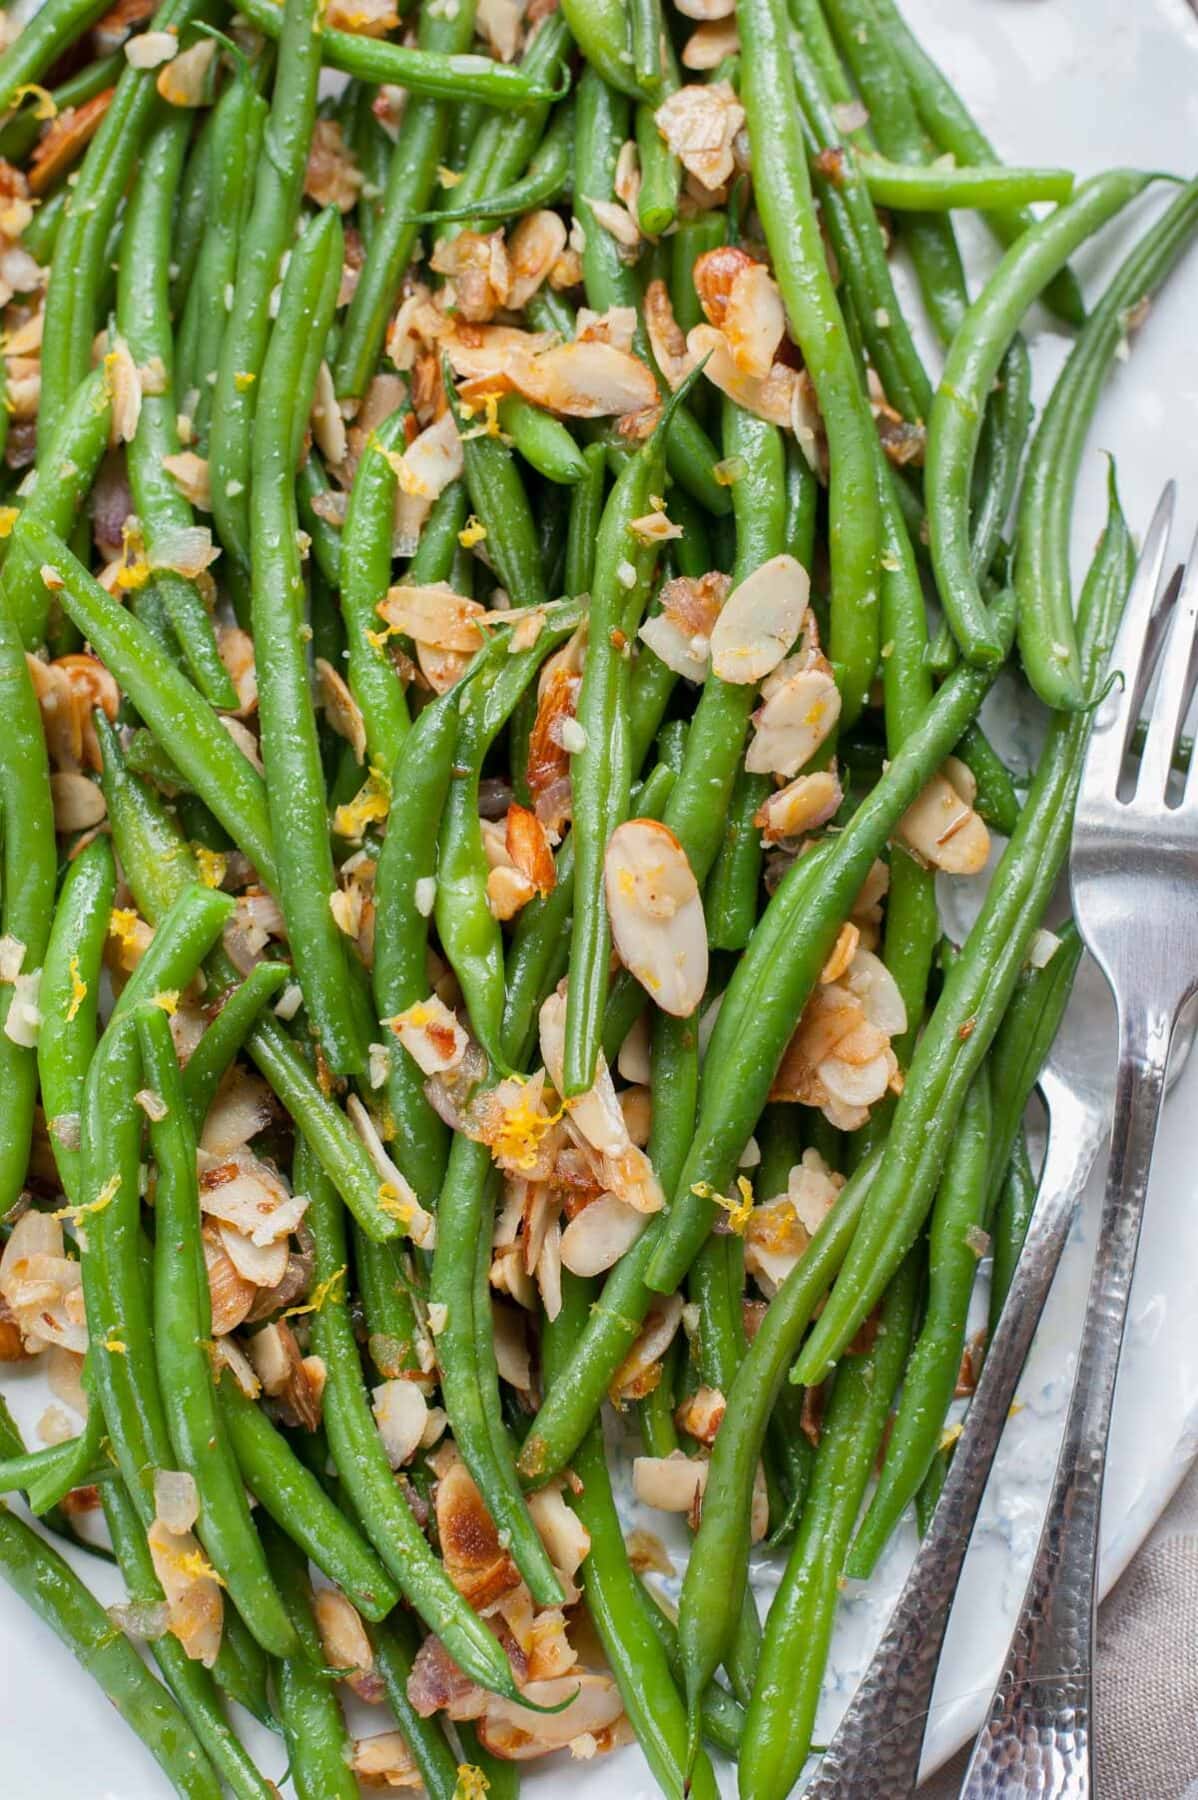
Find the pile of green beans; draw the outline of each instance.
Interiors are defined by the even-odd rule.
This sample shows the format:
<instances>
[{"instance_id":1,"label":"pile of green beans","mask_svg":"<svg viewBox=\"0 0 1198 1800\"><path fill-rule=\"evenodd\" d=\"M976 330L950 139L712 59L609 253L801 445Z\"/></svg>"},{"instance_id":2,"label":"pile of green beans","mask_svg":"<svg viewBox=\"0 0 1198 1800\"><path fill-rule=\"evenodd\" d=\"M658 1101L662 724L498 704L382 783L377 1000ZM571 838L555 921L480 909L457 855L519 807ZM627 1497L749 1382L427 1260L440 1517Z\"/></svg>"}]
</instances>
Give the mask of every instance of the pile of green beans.
<instances>
[{"instance_id":1,"label":"pile of green beans","mask_svg":"<svg viewBox=\"0 0 1198 1800\"><path fill-rule=\"evenodd\" d=\"M350 1800L370 1763L442 1800L516 1796L521 1761L635 1736L661 1793L714 1800L730 1757L744 1800L784 1800L808 1759L843 1578L867 1579L902 1518L932 1516L990 1324L998 1321L1037 1198L1025 1113L1083 955L1074 926L1045 927L1132 553L1111 470L1107 527L1075 604L1068 550L1091 420L1120 341L1198 231L1198 181L1157 202L1150 174L1005 164L889 0L738 0L735 45L714 69L676 0L562 0L548 12L420 1L371 36L309 0L244 0L232 24L203 0L164 0L126 56L92 0L45 0L0 56L0 157L31 286L6 305L0 476L0 1348L32 1362L60 1335L78 1362L77 1434L30 1450L0 1397L1 1575L77 1655L183 1796L265 1800L285 1777L256 1767L229 1700L268 1726L299 1800ZM626 1439L641 1527L670 1495L693 1532L675 1619L628 1527ZM1001 676L1047 709L1044 750L1018 783L979 716ZM1042 299L1077 337L1033 430L1030 309ZM107 1614L45 1535L111 1557L131 1604ZM1116 219L1131 247L1086 306L1069 263ZM968 873L986 890L964 943L946 942L937 891ZM980 283L957 246L955 214L978 213L1005 252ZM378 1703L380 1742L360 1741L345 1687ZM47 1269L34 1316L16 1273L31 1242ZM780 1578L762 1615L749 1576L755 1541ZM93 110L64 154L51 108ZM909 255L922 315L908 309L892 247ZM36 449L23 403L39 367Z\"/></svg>"}]
</instances>

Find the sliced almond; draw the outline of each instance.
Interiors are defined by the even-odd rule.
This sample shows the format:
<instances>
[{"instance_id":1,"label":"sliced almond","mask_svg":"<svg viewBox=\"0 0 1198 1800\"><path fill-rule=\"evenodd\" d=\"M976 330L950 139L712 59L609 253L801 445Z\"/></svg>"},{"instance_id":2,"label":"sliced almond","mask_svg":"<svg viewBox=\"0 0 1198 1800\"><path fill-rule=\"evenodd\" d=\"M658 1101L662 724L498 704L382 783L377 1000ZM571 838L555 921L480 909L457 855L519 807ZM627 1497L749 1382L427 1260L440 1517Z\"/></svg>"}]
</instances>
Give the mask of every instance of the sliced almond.
<instances>
[{"instance_id":1,"label":"sliced almond","mask_svg":"<svg viewBox=\"0 0 1198 1800\"><path fill-rule=\"evenodd\" d=\"M938 772L899 822L898 835L924 862L949 874L971 875L982 872L989 856L990 840L986 825L962 797L945 772Z\"/></svg>"},{"instance_id":2,"label":"sliced almond","mask_svg":"<svg viewBox=\"0 0 1198 1800\"><path fill-rule=\"evenodd\" d=\"M397 1469L407 1463L421 1445L429 1420L429 1408L423 1393L414 1382L403 1379L392 1379L372 1389L372 1409L392 1469Z\"/></svg>"},{"instance_id":3,"label":"sliced almond","mask_svg":"<svg viewBox=\"0 0 1198 1800\"><path fill-rule=\"evenodd\" d=\"M745 758L745 768L752 773L771 773L790 778L808 763L835 727L840 713L840 695L832 676L816 669L801 671L776 690L754 716L755 734Z\"/></svg>"},{"instance_id":4,"label":"sliced almond","mask_svg":"<svg viewBox=\"0 0 1198 1800\"><path fill-rule=\"evenodd\" d=\"M808 603L811 583L807 572L794 557L784 553L769 559L731 591L713 626L711 636L712 666L719 678L735 684L757 683L772 671L784 657L799 634Z\"/></svg>"},{"instance_id":5,"label":"sliced almond","mask_svg":"<svg viewBox=\"0 0 1198 1800\"><path fill-rule=\"evenodd\" d=\"M744 123L745 114L733 88L726 82L681 86L658 107L655 117L658 130L673 153L678 156L685 169L709 191L720 189L731 177L734 169L733 144Z\"/></svg>"},{"instance_id":6,"label":"sliced almond","mask_svg":"<svg viewBox=\"0 0 1198 1800\"><path fill-rule=\"evenodd\" d=\"M561 1259L564 1266L579 1277L597 1275L612 1267L641 1234L647 1222L647 1216L628 1206L613 1194L605 1194L578 1213L565 1228L561 1238Z\"/></svg>"},{"instance_id":7,"label":"sliced almond","mask_svg":"<svg viewBox=\"0 0 1198 1800\"><path fill-rule=\"evenodd\" d=\"M682 846L672 832L659 821L640 819L625 822L611 835L605 856L605 889L614 945L624 964L663 1010L677 1017L687 1017L698 1005L706 985L708 964L706 925L698 886Z\"/></svg>"},{"instance_id":8,"label":"sliced almond","mask_svg":"<svg viewBox=\"0 0 1198 1800\"><path fill-rule=\"evenodd\" d=\"M403 1047L426 1076L441 1073L457 1068L464 1056L470 1039L456 1016L434 992L424 1001L417 1003L384 1022L395 1033Z\"/></svg>"},{"instance_id":9,"label":"sliced almond","mask_svg":"<svg viewBox=\"0 0 1198 1800\"><path fill-rule=\"evenodd\" d=\"M680 58L682 66L688 70L698 72L714 70L730 56L737 54L740 49L739 32L734 18L728 17L701 23L684 44Z\"/></svg>"},{"instance_id":10,"label":"sliced almond","mask_svg":"<svg viewBox=\"0 0 1198 1800\"><path fill-rule=\"evenodd\" d=\"M755 814L754 823L762 831L765 843L772 843L816 830L837 815L843 796L838 776L834 770L824 770L801 776L767 798Z\"/></svg>"}]
</instances>

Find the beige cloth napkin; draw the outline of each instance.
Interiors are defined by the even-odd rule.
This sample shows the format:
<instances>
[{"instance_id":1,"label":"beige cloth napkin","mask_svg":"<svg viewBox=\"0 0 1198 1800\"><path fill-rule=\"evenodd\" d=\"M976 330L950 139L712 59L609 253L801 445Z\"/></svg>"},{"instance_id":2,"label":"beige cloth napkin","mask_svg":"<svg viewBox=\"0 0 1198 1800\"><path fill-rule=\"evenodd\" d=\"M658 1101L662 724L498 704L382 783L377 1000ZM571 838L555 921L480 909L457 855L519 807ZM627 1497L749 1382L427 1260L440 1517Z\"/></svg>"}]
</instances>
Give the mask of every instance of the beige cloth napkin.
<instances>
[{"instance_id":1,"label":"beige cloth napkin","mask_svg":"<svg viewBox=\"0 0 1198 1800\"><path fill-rule=\"evenodd\" d=\"M1100 1612L1096 1685L1097 1741L1097 1791L1102 1800L1198 1800L1198 1467L1196 1463ZM921 1786L919 1800L955 1800L969 1756L964 1752Z\"/></svg>"}]
</instances>

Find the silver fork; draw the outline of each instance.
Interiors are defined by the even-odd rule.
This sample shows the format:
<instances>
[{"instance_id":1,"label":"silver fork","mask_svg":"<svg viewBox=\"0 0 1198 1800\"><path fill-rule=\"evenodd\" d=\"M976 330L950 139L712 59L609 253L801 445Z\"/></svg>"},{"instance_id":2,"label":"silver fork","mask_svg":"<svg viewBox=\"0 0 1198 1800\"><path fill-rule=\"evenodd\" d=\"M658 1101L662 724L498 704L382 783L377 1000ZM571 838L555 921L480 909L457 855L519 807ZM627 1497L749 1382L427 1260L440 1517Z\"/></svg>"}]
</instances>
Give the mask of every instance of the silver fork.
<instances>
[{"instance_id":1,"label":"silver fork","mask_svg":"<svg viewBox=\"0 0 1198 1800\"><path fill-rule=\"evenodd\" d=\"M937 1506L870 1665L824 1755L820 1769L804 1793L804 1800L897 1800L915 1789L933 1690L950 1613L983 1494L1016 1389L1089 1173L1102 1145L1110 1113L1111 1083L1108 1056L1077 1015L1069 1012L1040 1077L1039 1087L1049 1113L1049 1138L1030 1227Z\"/></svg>"},{"instance_id":2,"label":"silver fork","mask_svg":"<svg viewBox=\"0 0 1198 1800\"><path fill-rule=\"evenodd\" d=\"M1198 780L1188 778L1176 805L1169 804L1173 754L1194 689L1198 588L1198 555L1192 554L1179 589L1171 586L1158 609L1157 598L1172 512L1171 486L1159 505L1115 647L1112 666L1127 674L1099 706L1082 776L1069 864L1074 917L1115 998L1118 1025L1115 1104L1105 1198L1074 1383L1045 1524L1011 1647L961 1791L966 1800L1044 1796L1083 1800L1092 1788L1092 1659L1102 1478L1114 1391L1170 1048L1178 1013L1198 985ZM1152 649L1162 641L1159 680L1139 769L1128 798L1119 796L1131 733L1152 675Z\"/></svg>"},{"instance_id":3,"label":"silver fork","mask_svg":"<svg viewBox=\"0 0 1198 1800\"><path fill-rule=\"evenodd\" d=\"M1032 1218L1001 1318L988 1347L985 1364L936 1509L870 1666L805 1793L805 1800L897 1800L915 1788L935 1680L951 1608L984 1490L1020 1375L1045 1304L1085 1184L1103 1141L1111 1109L1112 1074L1104 1042L1071 1010L1038 1082L1049 1116L1049 1138ZM1167 542L1168 520L1160 507L1147 537L1136 582L1155 592ZM1171 1080L1181 1071L1193 1036L1192 1022L1169 1071Z\"/></svg>"}]
</instances>

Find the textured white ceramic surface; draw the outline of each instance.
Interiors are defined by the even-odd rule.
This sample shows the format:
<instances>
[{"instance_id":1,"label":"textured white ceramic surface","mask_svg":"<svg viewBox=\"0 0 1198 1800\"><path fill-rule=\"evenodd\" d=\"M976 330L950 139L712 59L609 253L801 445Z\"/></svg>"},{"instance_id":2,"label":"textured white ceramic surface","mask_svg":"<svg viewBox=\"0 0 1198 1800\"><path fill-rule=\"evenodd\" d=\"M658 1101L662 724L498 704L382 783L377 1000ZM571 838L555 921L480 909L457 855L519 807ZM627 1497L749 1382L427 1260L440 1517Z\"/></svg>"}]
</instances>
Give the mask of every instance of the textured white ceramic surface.
<instances>
[{"instance_id":1,"label":"textured white ceramic surface","mask_svg":"<svg viewBox=\"0 0 1198 1800\"><path fill-rule=\"evenodd\" d=\"M1064 165L1084 174L1119 161L1142 167L1188 170L1198 138L1198 22L1182 0L905 0L909 16L1009 160ZM1103 1590L1116 1579L1162 1509L1198 1446L1198 1158L1195 1154L1198 1072L1196 1057L1166 1111L1132 1309L1107 1474ZM929 1732L927 1767L944 1760L974 1731L1024 1586L1053 1464L1092 1246L1094 1187L1085 1217L1070 1246L1020 1391L1021 1408L1008 1429L951 1626ZM154 1765L65 1650L0 1586L0 1710L5 1796L23 1800L154 1800L167 1790ZM1182 530L1198 521L1198 349L1193 330L1198 254L1175 277L1104 396L1086 462L1074 549L1078 569L1101 524L1104 474L1099 449L1116 452L1123 500L1133 527L1143 527L1165 477L1180 478ZM872 1583L846 1585L819 1725L821 1737L832 1730L902 1581L914 1538L910 1526L896 1540ZM657 1790L637 1749L591 1763L526 1771L526 1788L537 1797L569 1791L579 1800L651 1800ZM1091 295L1159 201L1149 198L1076 263ZM1048 318L1031 321L1038 400L1042 400L1068 346ZM1008 751L1026 751L1032 728L999 695L988 719ZM23 1424L31 1426L45 1400L39 1385L6 1378L5 1387ZM249 1734L265 1772L279 1779L285 1763L277 1741L251 1724ZM122 1597L112 1572L80 1554L74 1561L108 1603ZM983 232L962 233L975 275L994 260ZM773 1588L777 1569L764 1562L753 1575L763 1603ZM1110 1031L1110 1013L1096 996L1094 1030ZM640 1520L660 1530L660 1515Z\"/></svg>"}]
</instances>

